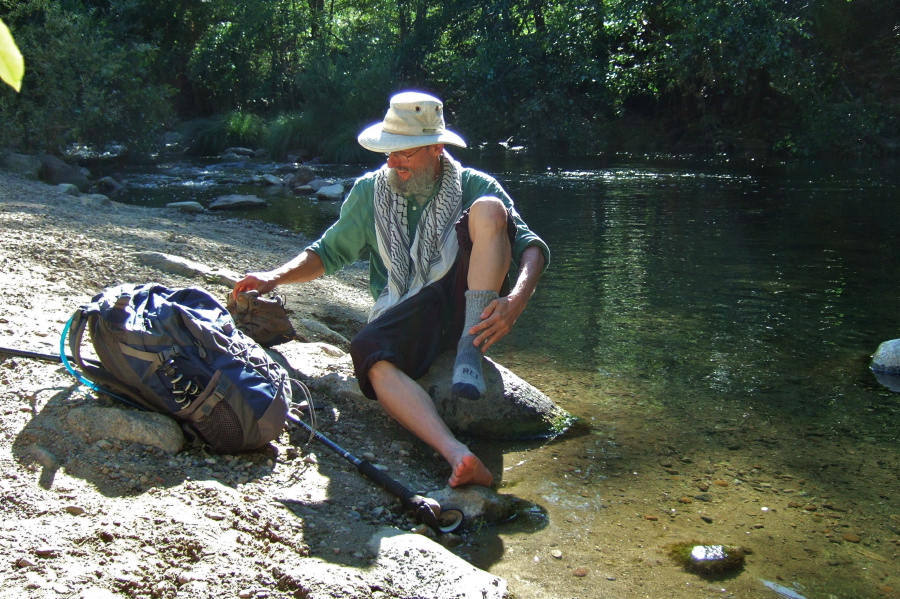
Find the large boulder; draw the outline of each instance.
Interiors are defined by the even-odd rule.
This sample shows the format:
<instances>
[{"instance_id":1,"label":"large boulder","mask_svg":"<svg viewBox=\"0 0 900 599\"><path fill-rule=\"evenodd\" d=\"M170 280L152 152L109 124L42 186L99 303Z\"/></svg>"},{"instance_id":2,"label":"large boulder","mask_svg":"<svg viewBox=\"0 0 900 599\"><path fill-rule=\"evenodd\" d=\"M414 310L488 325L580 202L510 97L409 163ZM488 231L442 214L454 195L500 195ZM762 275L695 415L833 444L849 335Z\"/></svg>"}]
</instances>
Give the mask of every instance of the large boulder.
<instances>
[{"instance_id":1,"label":"large boulder","mask_svg":"<svg viewBox=\"0 0 900 599\"><path fill-rule=\"evenodd\" d=\"M103 440L117 439L125 443L137 443L158 448L169 453L178 453L184 442L184 437L180 427L174 420L162 414L123 409L98 407L81 407L70 411L67 418L68 425L92 443Z\"/></svg>"},{"instance_id":2,"label":"large boulder","mask_svg":"<svg viewBox=\"0 0 900 599\"><path fill-rule=\"evenodd\" d=\"M42 164L39 157L9 152L7 153L0 153L0 168L10 171L31 179L38 179Z\"/></svg>"},{"instance_id":3,"label":"large boulder","mask_svg":"<svg viewBox=\"0 0 900 599\"><path fill-rule=\"evenodd\" d=\"M487 386L486 396L477 401L458 398L451 393L454 352L447 352L439 357L427 375L418 381L433 399L441 416L452 430L472 437L490 439L522 439L548 437L560 434L569 426L574 417L557 406L545 395L507 369L486 358L483 365ZM375 405L359 391L350 356L338 347L325 343L305 343L291 341L270 352L276 359L299 379L305 380L311 390L336 396L366 405Z\"/></svg>"},{"instance_id":4,"label":"large boulder","mask_svg":"<svg viewBox=\"0 0 900 599\"><path fill-rule=\"evenodd\" d=\"M376 556L373 564L367 568L367 576L378 583L377 588L384 590L385 595L399 597L427 597L433 599L505 599L509 596L506 581L494 575L479 569L424 536L385 527L373 535L368 544L368 549Z\"/></svg>"},{"instance_id":5,"label":"large boulder","mask_svg":"<svg viewBox=\"0 0 900 599\"><path fill-rule=\"evenodd\" d=\"M547 437L561 434L571 423L574 417L557 406L544 394L509 370L487 358L482 361L487 391L481 399L473 401L456 397L452 392L452 378L456 352L450 351L439 356L427 374L418 381L433 399L441 416L450 428L473 437L491 439L522 439Z\"/></svg>"},{"instance_id":6,"label":"large boulder","mask_svg":"<svg viewBox=\"0 0 900 599\"><path fill-rule=\"evenodd\" d=\"M39 158L41 162L41 166L39 172L39 178L44 181L51 184L56 185L67 183L74 185L82 192L88 192L92 184L83 170L79 167L68 164L57 157L47 154L42 154Z\"/></svg>"}]
</instances>

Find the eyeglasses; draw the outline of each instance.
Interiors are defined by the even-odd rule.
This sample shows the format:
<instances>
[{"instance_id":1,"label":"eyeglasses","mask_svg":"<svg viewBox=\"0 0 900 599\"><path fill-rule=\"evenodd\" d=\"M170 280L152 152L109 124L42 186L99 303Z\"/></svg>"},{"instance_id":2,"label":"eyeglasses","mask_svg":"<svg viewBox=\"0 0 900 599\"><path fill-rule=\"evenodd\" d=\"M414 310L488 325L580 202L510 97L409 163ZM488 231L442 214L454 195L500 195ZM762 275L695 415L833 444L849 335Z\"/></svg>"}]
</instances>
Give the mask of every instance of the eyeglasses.
<instances>
[{"instance_id":1,"label":"eyeglasses","mask_svg":"<svg viewBox=\"0 0 900 599\"><path fill-rule=\"evenodd\" d=\"M404 163L408 163L411 158L417 153L422 150L426 146L422 146L417 149L411 153L407 154L408 153L396 152L387 152L383 154L389 158L393 155L405 159Z\"/></svg>"}]
</instances>

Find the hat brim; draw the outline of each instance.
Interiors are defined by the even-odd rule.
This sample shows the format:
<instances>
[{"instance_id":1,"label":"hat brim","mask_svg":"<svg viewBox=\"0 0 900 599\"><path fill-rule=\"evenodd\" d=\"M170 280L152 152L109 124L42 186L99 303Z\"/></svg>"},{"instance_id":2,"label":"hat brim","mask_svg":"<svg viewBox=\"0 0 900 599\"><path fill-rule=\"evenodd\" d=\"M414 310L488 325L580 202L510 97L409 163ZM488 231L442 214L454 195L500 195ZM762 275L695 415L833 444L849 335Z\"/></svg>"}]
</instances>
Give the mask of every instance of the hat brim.
<instances>
[{"instance_id":1,"label":"hat brim","mask_svg":"<svg viewBox=\"0 0 900 599\"><path fill-rule=\"evenodd\" d=\"M466 148L466 142L457 134L445 129L442 133L430 135L420 135L416 136L387 133L383 131L383 123L378 123L369 127L359 134L358 141L363 147L371 151L383 153L394 152L435 144L448 144Z\"/></svg>"}]
</instances>

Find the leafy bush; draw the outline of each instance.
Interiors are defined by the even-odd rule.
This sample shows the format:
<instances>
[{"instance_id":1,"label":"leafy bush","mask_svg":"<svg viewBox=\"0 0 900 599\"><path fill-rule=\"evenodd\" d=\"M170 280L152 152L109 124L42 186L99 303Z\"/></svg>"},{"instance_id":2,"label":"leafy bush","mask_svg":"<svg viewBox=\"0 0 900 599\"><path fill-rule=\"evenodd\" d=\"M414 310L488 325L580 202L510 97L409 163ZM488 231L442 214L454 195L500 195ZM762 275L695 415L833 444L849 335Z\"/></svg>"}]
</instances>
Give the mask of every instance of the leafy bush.
<instances>
[{"instance_id":1,"label":"leafy bush","mask_svg":"<svg viewBox=\"0 0 900 599\"><path fill-rule=\"evenodd\" d=\"M124 144L134 149L142 149L154 140L154 134L160 130L169 118L169 89L147 80L142 74L154 58L155 48L145 44L128 44L111 36L102 22L90 13L67 12L55 3L31 0L19 4L11 22L15 22L18 41L29 66L20 94L0 96L0 143L27 152L43 151L60 155L70 143L100 147L114 143Z\"/></svg>"},{"instance_id":2,"label":"leafy bush","mask_svg":"<svg viewBox=\"0 0 900 599\"><path fill-rule=\"evenodd\" d=\"M216 155L230 147L240 146L255 149L261 146L265 137L266 125L265 121L262 117L243 111L232 111L224 115L207 119L195 119L182 124L179 129L185 140L186 152L191 155L202 156Z\"/></svg>"}]
</instances>

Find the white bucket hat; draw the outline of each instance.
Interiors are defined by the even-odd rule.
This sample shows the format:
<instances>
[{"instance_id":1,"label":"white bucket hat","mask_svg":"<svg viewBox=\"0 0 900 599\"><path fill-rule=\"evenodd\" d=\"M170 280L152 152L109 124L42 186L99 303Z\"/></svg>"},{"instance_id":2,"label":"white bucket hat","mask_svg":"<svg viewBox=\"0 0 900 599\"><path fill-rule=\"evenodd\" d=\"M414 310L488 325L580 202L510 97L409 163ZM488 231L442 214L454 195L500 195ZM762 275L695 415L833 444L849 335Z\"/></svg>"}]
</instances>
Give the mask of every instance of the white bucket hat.
<instances>
[{"instance_id":1,"label":"white bucket hat","mask_svg":"<svg viewBox=\"0 0 900 599\"><path fill-rule=\"evenodd\" d=\"M449 144L466 148L466 142L457 134L446 129L443 113L443 104L439 99L419 92L404 92L391 97L390 106L383 121L367 128L358 136L359 143L368 150L385 153L399 151L434 144Z\"/></svg>"}]
</instances>

